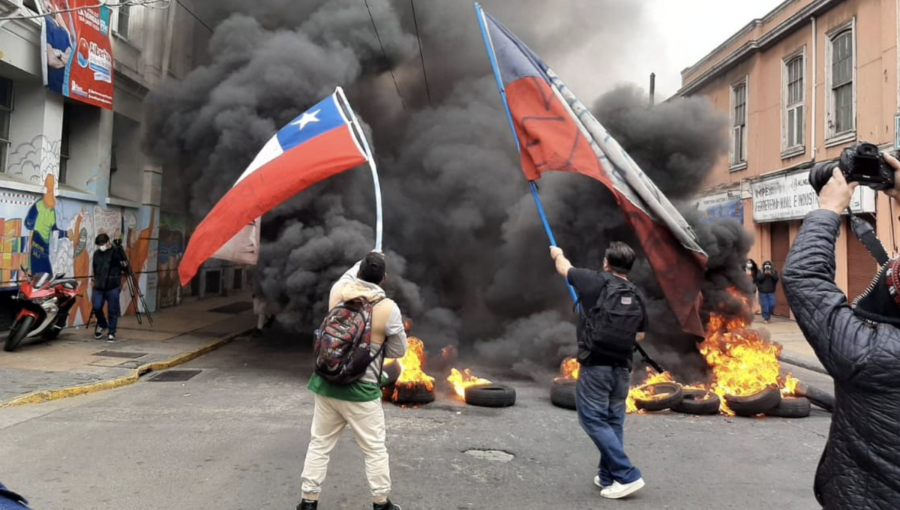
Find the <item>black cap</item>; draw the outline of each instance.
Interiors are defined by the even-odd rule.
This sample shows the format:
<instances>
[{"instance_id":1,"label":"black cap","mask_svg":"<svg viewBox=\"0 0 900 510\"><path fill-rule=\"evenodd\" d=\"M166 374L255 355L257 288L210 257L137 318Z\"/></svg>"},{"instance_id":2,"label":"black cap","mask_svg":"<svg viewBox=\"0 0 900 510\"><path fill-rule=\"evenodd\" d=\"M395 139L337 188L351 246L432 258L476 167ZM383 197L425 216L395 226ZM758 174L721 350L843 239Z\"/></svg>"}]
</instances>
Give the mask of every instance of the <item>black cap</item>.
<instances>
[{"instance_id":1,"label":"black cap","mask_svg":"<svg viewBox=\"0 0 900 510\"><path fill-rule=\"evenodd\" d=\"M363 260L360 266L359 274L359 278L366 282L373 283L377 285L382 283L385 277L386 271L385 257L382 253L372 251Z\"/></svg>"}]
</instances>

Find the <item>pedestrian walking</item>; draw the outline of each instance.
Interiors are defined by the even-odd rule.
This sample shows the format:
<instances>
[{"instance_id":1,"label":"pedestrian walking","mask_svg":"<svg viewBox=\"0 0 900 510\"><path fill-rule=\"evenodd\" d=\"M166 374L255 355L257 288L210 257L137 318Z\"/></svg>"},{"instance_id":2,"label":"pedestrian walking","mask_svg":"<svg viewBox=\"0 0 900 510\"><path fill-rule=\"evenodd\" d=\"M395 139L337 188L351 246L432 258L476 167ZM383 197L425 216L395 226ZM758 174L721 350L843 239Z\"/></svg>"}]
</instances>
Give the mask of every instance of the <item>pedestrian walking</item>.
<instances>
[{"instance_id":1,"label":"pedestrian walking","mask_svg":"<svg viewBox=\"0 0 900 510\"><path fill-rule=\"evenodd\" d=\"M120 313L120 293L123 275L123 270L126 266L127 261L122 252L120 244L112 245L108 234L102 233L95 238L96 249L92 259L93 277L93 287L92 298L93 312L97 319L97 325L93 336L97 339L102 339L105 330L108 334L107 342L115 342L117 330L117 323ZM107 306L108 317L104 314L103 305Z\"/></svg>"},{"instance_id":2,"label":"pedestrian walking","mask_svg":"<svg viewBox=\"0 0 900 510\"><path fill-rule=\"evenodd\" d=\"M763 322L769 323L773 314L776 302L776 291L779 280L779 276L778 272L771 261L765 261L762 266L762 270L758 272L756 282L759 294L759 299L762 310Z\"/></svg>"},{"instance_id":3,"label":"pedestrian walking","mask_svg":"<svg viewBox=\"0 0 900 510\"><path fill-rule=\"evenodd\" d=\"M551 247L550 252L558 273L566 278L578 293L579 321L577 332L580 373L576 389L576 405L579 423L600 451L600 459L594 484L601 488L601 496L610 499L624 498L643 488L645 484L639 469L633 466L624 450L624 426L635 342L642 339L647 326L647 317L642 294L627 278L635 260L635 253L626 243L612 242L604 254L603 271L574 268L560 248Z\"/></svg>"},{"instance_id":4,"label":"pedestrian walking","mask_svg":"<svg viewBox=\"0 0 900 510\"><path fill-rule=\"evenodd\" d=\"M316 370L307 387L315 394L315 407L311 430L311 437L302 474L302 500L296 510L316 510L331 453L344 429L349 426L364 453L366 470L374 510L401 510L400 506L391 502L391 481L387 448L384 413L381 402L384 358L403 358L407 348L407 339L401 313L396 303L387 298L381 286L387 277L384 254L372 251L361 261L348 270L332 287L329 299L329 313L316 335Z\"/></svg>"}]
</instances>

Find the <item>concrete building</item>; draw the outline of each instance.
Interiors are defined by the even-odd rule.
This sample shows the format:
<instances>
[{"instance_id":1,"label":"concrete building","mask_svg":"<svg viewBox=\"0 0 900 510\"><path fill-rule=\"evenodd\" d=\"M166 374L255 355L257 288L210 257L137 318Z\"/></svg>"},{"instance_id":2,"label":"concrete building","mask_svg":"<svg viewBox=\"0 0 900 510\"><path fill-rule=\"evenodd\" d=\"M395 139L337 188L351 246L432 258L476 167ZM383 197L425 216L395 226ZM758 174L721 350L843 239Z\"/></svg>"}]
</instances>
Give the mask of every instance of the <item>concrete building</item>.
<instances>
[{"instance_id":1,"label":"concrete building","mask_svg":"<svg viewBox=\"0 0 900 510\"><path fill-rule=\"evenodd\" d=\"M176 0L85 10L46 16L61 9L96 3L73 0L0 0L0 35L0 268L0 290L14 290L22 267L37 269L49 265L54 273L64 273L82 279L81 291L88 297L94 237L102 231L122 240L150 309L178 304L184 289L177 282L177 267L189 233L186 219L160 211L163 171L143 156L140 144L144 97L167 77L180 78L201 62L211 32ZM76 64L102 74L105 53L84 41L81 31L85 22L104 35L112 53L112 108L100 108L78 97L81 87L73 77L66 97L44 85L44 71L53 67L42 60L72 54L62 50L67 46L79 53L68 60L74 77ZM46 46L42 41L42 22L52 19L56 30L63 26L73 45L63 38L63 48L57 48L48 29ZM69 324L82 324L90 312L89 299L82 299ZM129 292L122 292L122 310L134 310ZM223 291L224 283L215 288L202 286L195 291ZM233 281L217 274L219 282Z\"/></svg>"},{"instance_id":2,"label":"concrete building","mask_svg":"<svg viewBox=\"0 0 900 510\"><path fill-rule=\"evenodd\" d=\"M898 105L900 64L898 60L898 18L900 11L897 0L787 0L763 18L753 21L683 73L679 96L706 96L718 111L728 115L729 156L718 163L696 204L711 215L736 218L757 239L749 256L759 263L770 259L780 271L806 213L817 208L817 196L806 179L813 164L836 159L844 148L861 141L877 144L884 151L898 148ZM846 219L837 246L837 284L853 299L866 289L876 270L876 263L853 235ZM900 240L899 209L892 211L888 198L865 187L856 191L851 209L876 227L877 234L889 251L896 254ZM776 315L787 316L791 314L779 285Z\"/></svg>"}]
</instances>

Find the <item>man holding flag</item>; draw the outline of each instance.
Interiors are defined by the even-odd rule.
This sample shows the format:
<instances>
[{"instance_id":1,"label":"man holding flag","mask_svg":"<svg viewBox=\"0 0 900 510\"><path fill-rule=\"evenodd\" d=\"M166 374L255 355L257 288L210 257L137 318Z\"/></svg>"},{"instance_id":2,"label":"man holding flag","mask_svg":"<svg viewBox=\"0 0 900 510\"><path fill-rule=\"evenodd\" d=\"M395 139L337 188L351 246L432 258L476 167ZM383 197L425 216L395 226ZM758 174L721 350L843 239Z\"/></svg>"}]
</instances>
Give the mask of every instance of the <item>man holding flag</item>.
<instances>
[{"instance_id":1,"label":"man holding flag","mask_svg":"<svg viewBox=\"0 0 900 510\"><path fill-rule=\"evenodd\" d=\"M557 246L540 201L535 183L546 171L561 171L581 174L601 182L612 194L632 228L644 254L650 263L662 292L684 331L702 337L704 328L699 316L701 301L700 287L706 270L707 258L694 232L677 210L588 110L544 62L519 39L476 3L475 8L488 54L520 155L522 167L530 186L552 247ZM601 465L597 485L613 482L613 486L605 488L600 495L615 499L629 495L644 486L640 474L627 460L621 448L617 451L603 447ZM603 421L609 410L579 409L580 420ZM561 251L553 250L553 256L561 273L573 281L568 271ZM603 464L619 462L621 469L609 479L609 469L604 477ZM573 299L577 299L576 290L570 283L569 289ZM578 395L579 408L584 396Z\"/></svg>"}]
</instances>

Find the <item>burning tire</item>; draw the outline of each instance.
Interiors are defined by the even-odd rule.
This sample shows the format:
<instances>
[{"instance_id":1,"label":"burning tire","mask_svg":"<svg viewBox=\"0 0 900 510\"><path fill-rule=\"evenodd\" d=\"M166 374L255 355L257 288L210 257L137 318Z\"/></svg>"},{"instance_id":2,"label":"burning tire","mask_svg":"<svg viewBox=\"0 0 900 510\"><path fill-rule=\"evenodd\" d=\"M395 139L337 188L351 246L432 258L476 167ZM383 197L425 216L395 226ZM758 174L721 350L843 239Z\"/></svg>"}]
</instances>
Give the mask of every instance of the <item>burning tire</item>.
<instances>
[{"instance_id":1,"label":"burning tire","mask_svg":"<svg viewBox=\"0 0 900 510\"><path fill-rule=\"evenodd\" d=\"M811 412L811 405L809 400L804 397L782 397L780 403L775 407L765 412L766 416L785 418L804 418L809 416Z\"/></svg>"},{"instance_id":2,"label":"burning tire","mask_svg":"<svg viewBox=\"0 0 900 510\"><path fill-rule=\"evenodd\" d=\"M718 395L710 391L695 389L683 389L683 398L678 404L673 406L671 410L678 413L696 415L713 415L719 412L721 401Z\"/></svg>"},{"instance_id":3,"label":"burning tire","mask_svg":"<svg viewBox=\"0 0 900 510\"><path fill-rule=\"evenodd\" d=\"M392 363L387 363L383 365L383 374L386 378L382 383L382 388L390 387L394 385L398 379L402 371L402 369L398 363L394 362Z\"/></svg>"},{"instance_id":4,"label":"burning tire","mask_svg":"<svg viewBox=\"0 0 900 510\"><path fill-rule=\"evenodd\" d=\"M435 399L434 390L420 384L414 385L403 385L394 385L394 392L391 399L394 403L402 405L409 404L414 405L432 403Z\"/></svg>"},{"instance_id":5,"label":"burning tire","mask_svg":"<svg viewBox=\"0 0 900 510\"><path fill-rule=\"evenodd\" d=\"M774 387L770 387L755 394L747 396L740 396L726 395L725 399L728 406L736 415L744 417L750 417L762 414L778 406L781 401L781 394L779 389Z\"/></svg>"},{"instance_id":6,"label":"burning tire","mask_svg":"<svg viewBox=\"0 0 900 510\"><path fill-rule=\"evenodd\" d=\"M660 382L640 386L638 389L649 394L649 397L634 397L635 405L638 409L652 412L665 410L677 405L683 400L683 390L679 384L671 382Z\"/></svg>"},{"instance_id":7,"label":"burning tire","mask_svg":"<svg viewBox=\"0 0 900 510\"><path fill-rule=\"evenodd\" d=\"M552 404L562 408L576 410L576 394L577 380L571 380L563 379L561 380L554 380L551 386L550 397Z\"/></svg>"},{"instance_id":8,"label":"burning tire","mask_svg":"<svg viewBox=\"0 0 900 510\"><path fill-rule=\"evenodd\" d=\"M516 401L516 393L515 389L501 385L492 384L483 386L474 386L470 387L465 390L465 400L467 404L476 406L487 407L508 407L514 405Z\"/></svg>"}]
</instances>

